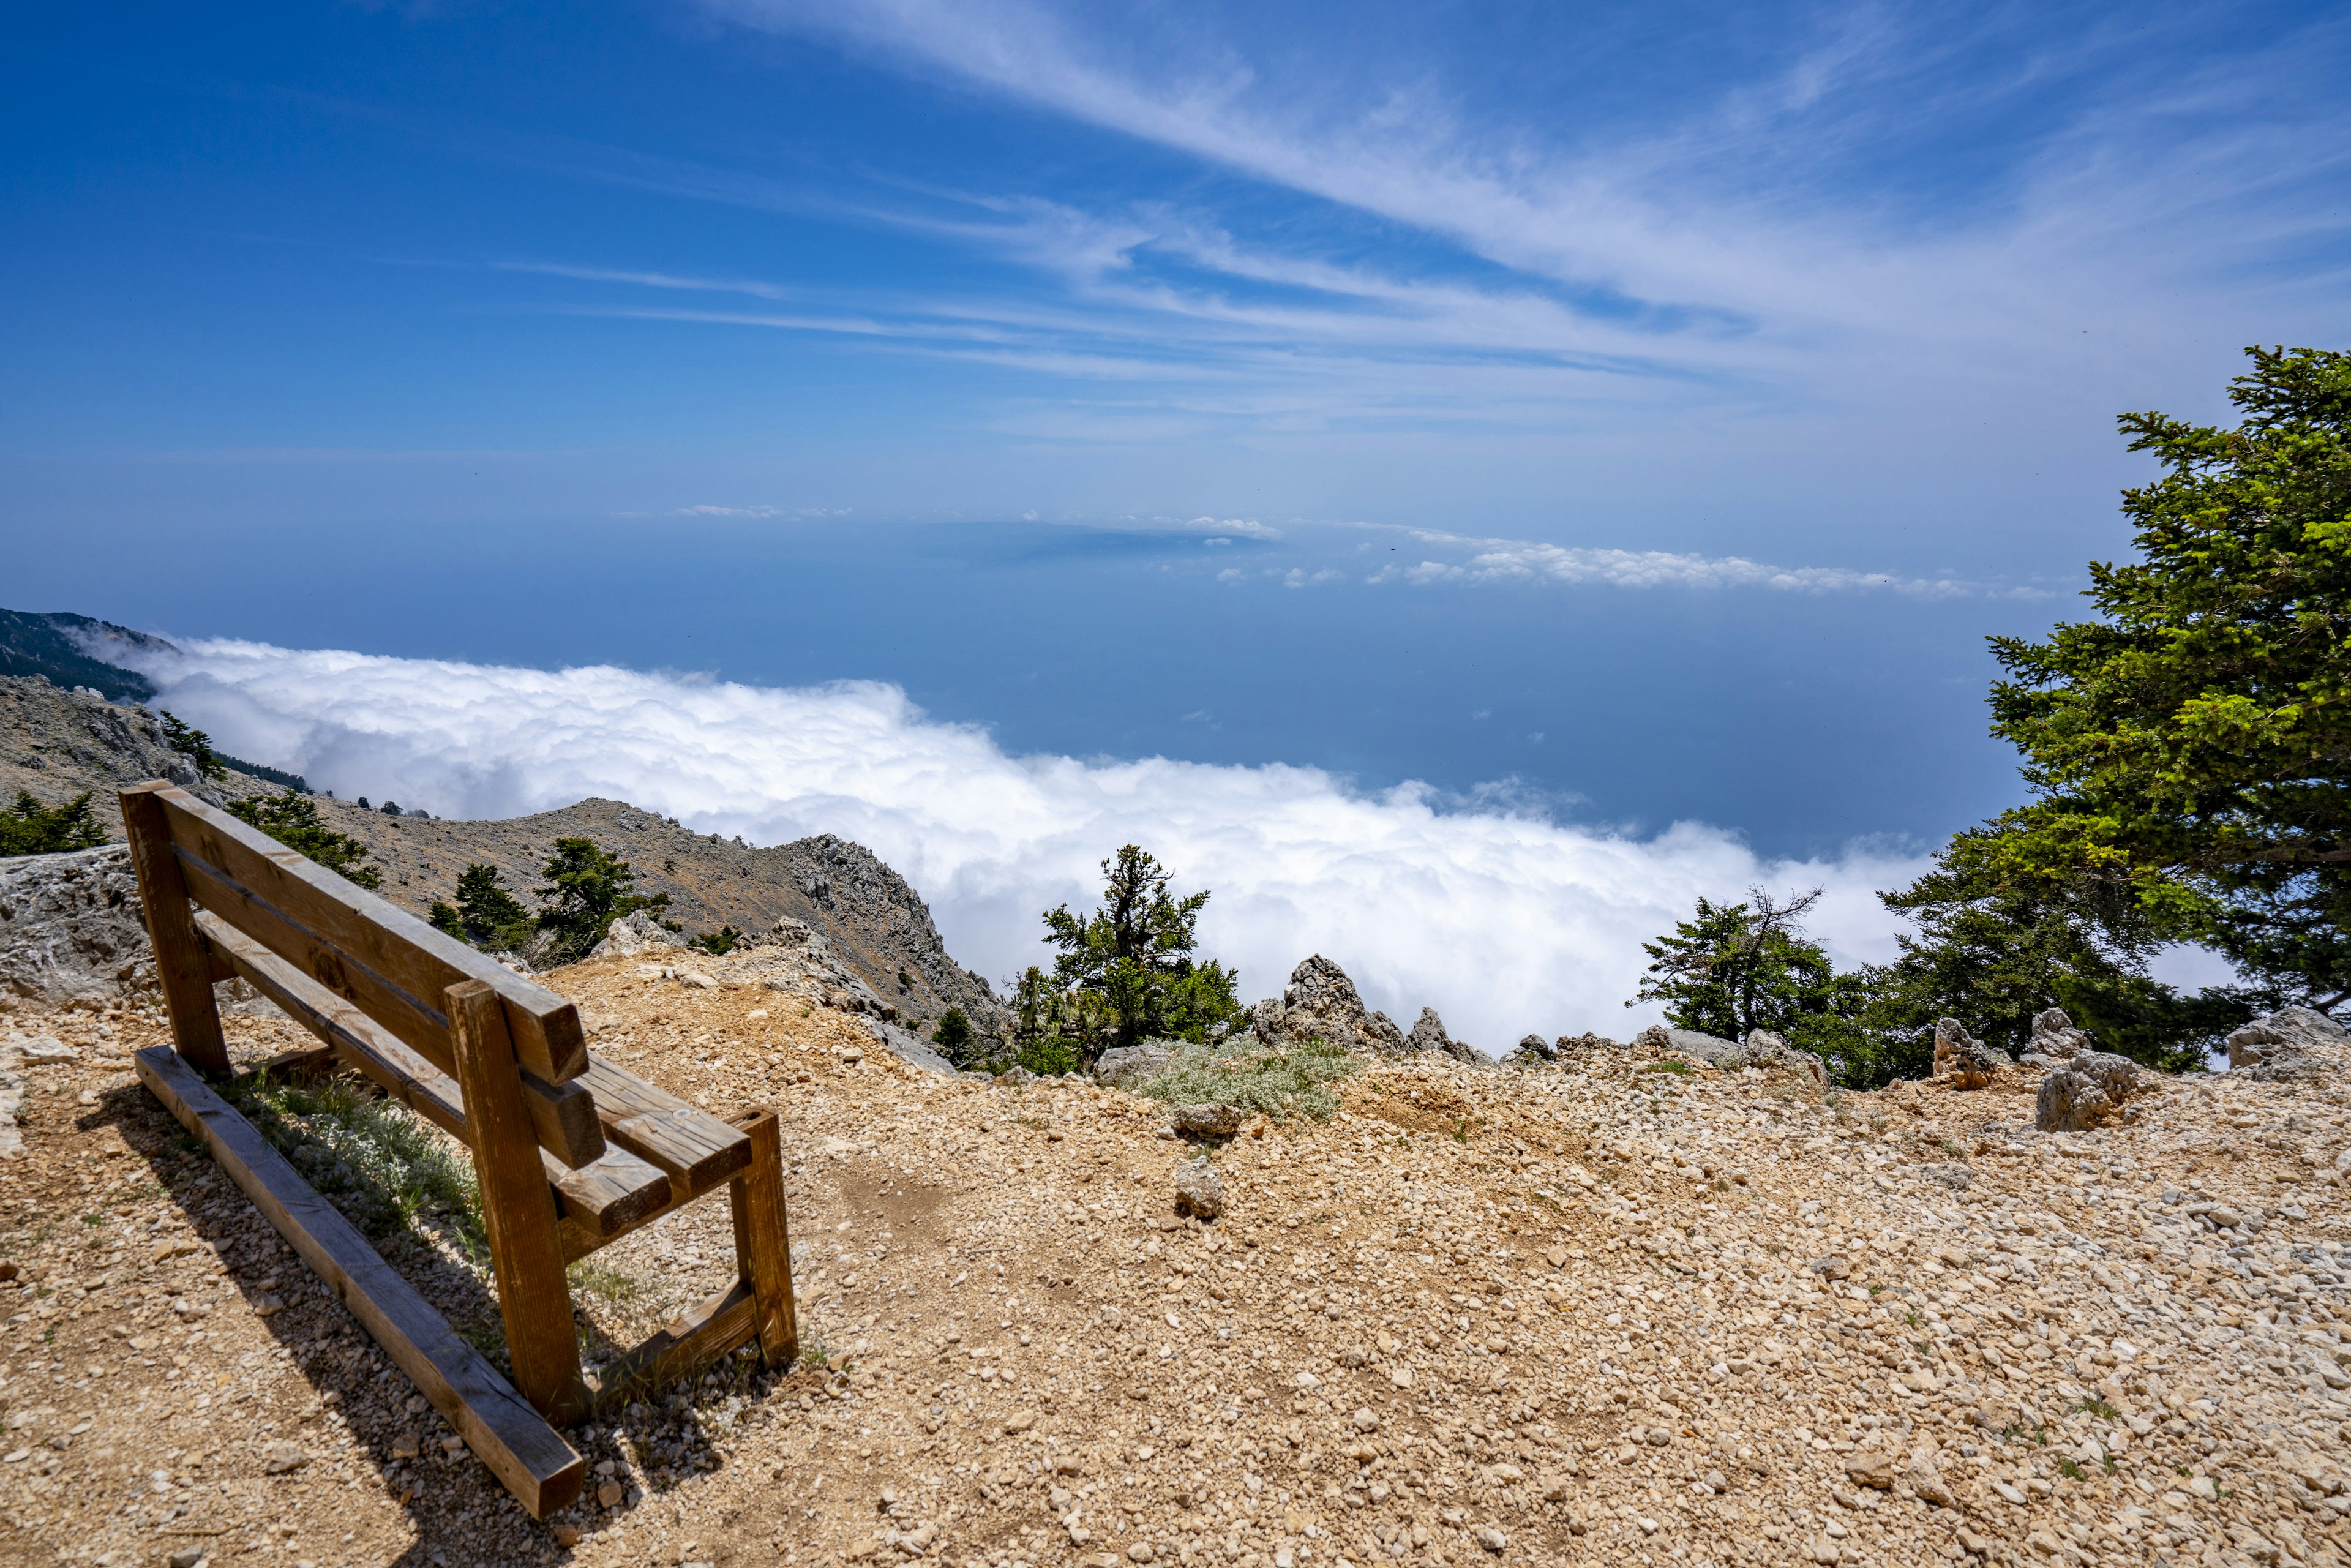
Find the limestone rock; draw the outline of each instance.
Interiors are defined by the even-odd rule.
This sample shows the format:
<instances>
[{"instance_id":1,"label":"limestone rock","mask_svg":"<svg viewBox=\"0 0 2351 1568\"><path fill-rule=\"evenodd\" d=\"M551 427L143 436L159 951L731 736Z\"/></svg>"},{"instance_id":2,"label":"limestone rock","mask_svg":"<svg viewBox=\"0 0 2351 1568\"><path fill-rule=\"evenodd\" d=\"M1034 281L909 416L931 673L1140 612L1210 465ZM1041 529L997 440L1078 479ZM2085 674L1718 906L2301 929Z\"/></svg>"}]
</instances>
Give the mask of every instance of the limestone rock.
<instances>
[{"instance_id":1,"label":"limestone rock","mask_svg":"<svg viewBox=\"0 0 2351 1568\"><path fill-rule=\"evenodd\" d=\"M1562 1035L1556 1040L1553 1046L1555 1057L1563 1058L1575 1054L1590 1051L1621 1050L1619 1042L1593 1031L1588 1031L1573 1036Z\"/></svg>"},{"instance_id":2,"label":"limestone rock","mask_svg":"<svg viewBox=\"0 0 2351 1568\"><path fill-rule=\"evenodd\" d=\"M1414 1052L1437 1052L1474 1065L1488 1060L1471 1046L1450 1037L1435 1009L1424 1007L1407 1040L1406 1049Z\"/></svg>"},{"instance_id":3,"label":"limestone rock","mask_svg":"<svg viewBox=\"0 0 2351 1568\"><path fill-rule=\"evenodd\" d=\"M1317 1038L1345 1050L1401 1056L1411 1049L1405 1035L1384 1014L1366 1009L1353 982L1337 964L1317 954L1299 964L1280 1003L1259 1002L1255 1012L1255 1031L1268 1044L1287 1047Z\"/></svg>"},{"instance_id":4,"label":"limestone rock","mask_svg":"<svg viewBox=\"0 0 2351 1568\"><path fill-rule=\"evenodd\" d=\"M1530 1033L1521 1039L1515 1050L1503 1058L1504 1064L1536 1065L1556 1061L1557 1054L1553 1047L1539 1034Z\"/></svg>"},{"instance_id":5,"label":"limestone rock","mask_svg":"<svg viewBox=\"0 0 2351 1568\"><path fill-rule=\"evenodd\" d=\"M908 1064L925 1071L947 1076L954 1076L957 1071L956 1065L936 1051L929 1042L896 1023L869 1018L860 1021L878 1044Z\"/></svg>"},{"instance_id":6,"label":"limestone rock","mask_svg":"<svg viewBox=\"0 0 2351 1568\"><path fill-rule=\"evenodd\" d=\"M1211 1160L1204 1156L1180 1163L1176 1166L1174 1179L1177 1211L1206 1220L1214 1220L1225 1213L1226 1198L1222 1176Z\"/></svg>"},{"instance_id":7,"label":"limestone rock","mask_svg":"<svg viewBox=\"0 0 2351 1568\"><path fill-rule=\"evenodd\" d=\"M1844 1467L1848 1476L1857 1484L1879 1490L1890 1490L1896 1475L1896 1462L1895 1456L1876 1448L1861 1448L1848 1457Z\"/></svg>"},{"instance_id":8,"label":"limestone rock","mask_svg":"<svg viewBox=\"0 0 2351 1568\"><path fill-rule=\"evenodd\" d=\"M2069 1061L2083 1051L2094 1049L2094 1043L2087 1033L2073 1026L2067 1014L2062 1009L2051 1008L2035 1014L2032 1021L2032 1035L2023 1055L2028 1061L2036 1057L2046 1062Z\"/></svg>"},{"instance_id":9,"label":"limestone rock","mask_svg":"<svg viewBox=\"0 0 2351 1568\"><path fill-rule=\"evenodd\" d=\"M2137 1084L2137 1064L2115 1054L2087 1051L2059 1066L2042 1083L2036 1102L2036 1127L2043 1133L2089 1131L2116 1116Z\"/></svg>"},{"instance_id":10,"label":"limestone rock","mask_svg":"<svg viewBox=\"0 0 2351 1568\"><path fill-rule=\"evenodd\" d=\"M647 911L636 910L612 922L606 936L589 955L590 959L616 956L635 956L648 952L658 953L684 949L689 945L680 934L666 929Z\"/></svg>"},{"instance_id":11,"label":"limestone rock","mask_svg":"<svg viewBox=\"0 0 2351 1568\"><path fill-rule=\"evenodd\" d=\"M1961 1092L1986 1088L2003 1061L2003 1055L1970 1035L1957 1019L1943 1018L1936 1025L1932 1077Z\"/></svg>"},{"instance_id":12,"label":"limestone rock","mask_svg":"<svg viewBox=\"0 0 2351 1568\"><path fill-rule=\"evenodd\" d=\"M1171 1042L1155 1040L1144 1040L1133 1046L1113 1048L1102 1053L1093 1064L1092 1074L1096 1081L1106 1085L1133 1091L1162 1071L1175 1054Z\"/></svg>"},{"instance_id":13,"label":"limestone rock","mask_svg":"<svg viewBox=\"0 0 2351 1568\"><path fill-rule=\"evenodd\" d=\"M24 856L0 861L0 1009L97 1009L154 987L154 967L129 849L115 845L61 854Z\"/></svg>"},{"instance_id":14,"label":"limestone rock","mask_svg":"<svg viewBox=\"0 0 2351 1568\"><path fill-rule=\"evenodd\" d=\"M1802 1071L1823 1085L1826 1082L1825 1064L1813 1053L1792 1048L1778 1033L1761 1030L1750 1030L1745 1042L1733 1042L1698 1031L1651 1026L1634 1038L1633 1046L1668 1051L1729 1072L1750 1067L1782 1067Z\"/></svg>"},{"instance_id":15,"label":"limestone rock","mask_svg":"<svg viewBox=\"0 0 2351 1568\"><path fill-rule=\"evenodd\" d=\"M20 1157L24 1152L22 1135L16 1120L23 1103L24 1087L22 1080L6 1061L0 1061L0 1160Z\"/></svg>"},{"instance_id":16,"label":"limestone rock","mask_svg":"<svg viewBox=\"0 0 2351 1568\"><path fill-rule=\"evenodd\" d=\"M1791 1047L1783 1037L1771 1030L1751 1030L1743 1044L1745 1065L1788 1068L1802 1071L1813 1080L1817 1086L1826 1087L1827 1080L1826 1063L1816 1053Z\"/></svg>"},{"instance_id":17,"label":"limestone rock","mask_svg":"<svg viewBox=\"0 0 2351 1568\"><path fill-rule=\"evenodd\" d=\"M1959 1505L1958 1499L1940 1475L1938 1452L1932 1445L1921 1444L1913 1450L1903 1478L1914 1493L1925 1501L1938 1507L1955 1510Z\"/></svg>"},{"instance_id":18,"label":"limestone rock","mask_svg":"<svg viewBox=\"0 0 2351 1568\"><path fill-rule=\"evenodd\" d=\"M2231 1072L2241 1071L2262 1080L2282 1081L2315 1076L2326 1064L2329 1049L2351 1045L2351 1033L2323 1012L2302 1007L2287 1007L2257 1018L2231 1033L2226 1040Z\"/></svg>"},{"instance_id":19,"label":"limestone rock","mask_svg":"<svg viewBox=\"0 0 2351 1568\"><path fill-rule=\"evenodd\" d=\"M1190 1103L1172 1106L1169 1116L1169 1125L1181 1137L1230 1137L1239 1131L1244 1120L1243 1113L1235 1106L1220 1103Z\"/></svg>"}]
</instances>

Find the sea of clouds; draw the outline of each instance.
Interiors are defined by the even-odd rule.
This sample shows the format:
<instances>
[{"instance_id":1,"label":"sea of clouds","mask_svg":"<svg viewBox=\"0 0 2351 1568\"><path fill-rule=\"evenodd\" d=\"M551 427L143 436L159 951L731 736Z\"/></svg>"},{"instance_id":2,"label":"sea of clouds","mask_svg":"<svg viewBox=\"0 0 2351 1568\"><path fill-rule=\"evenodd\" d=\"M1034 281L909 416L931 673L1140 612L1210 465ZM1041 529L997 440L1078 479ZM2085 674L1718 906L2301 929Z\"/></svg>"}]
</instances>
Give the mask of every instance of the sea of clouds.
<instances>
[{"instance_id":1,"label":"sea of clouds","mask_svg":"<svg viewBox=\"0 0 2351 1568\"><path fill-rule=\"evenodd\" d=\"M1041 957L1040 911L1099 895L1099 862L1123 842L1140 842L1176 872L1181 890L1214 890L1201 923L1205 951L1239 967L1245 997L1277 994L1299 960L1319 951L1344 966L1371 1003L1408 1027L1422 1005L1436 1006L1454 1033L1498 1053L1524 1034L1599 1030L1621 1038L1657 1016L1652 1006L1625 1009L1646 961L1640 946L1689 913L1697 897L1824 887L1811 926L1844 964L1889 957L1896 925L1873 896L1917 874L1920 857L1857 846L1834 861L1763 861L1728 830L1684 822L1648 838L1556 821L1530 809L1451 802L1418 784L1369 793L1320 768L1007 755L983 728L930 719L895 686L862 681L782 690L604 666L548 671L214 641L141 659L166 706L234 755L303 772L314 787L465 818L508 817L605 795L761 846L830 831L866 844L920 889L955 956L998 981Z\"/></svg>"}]
</instances>

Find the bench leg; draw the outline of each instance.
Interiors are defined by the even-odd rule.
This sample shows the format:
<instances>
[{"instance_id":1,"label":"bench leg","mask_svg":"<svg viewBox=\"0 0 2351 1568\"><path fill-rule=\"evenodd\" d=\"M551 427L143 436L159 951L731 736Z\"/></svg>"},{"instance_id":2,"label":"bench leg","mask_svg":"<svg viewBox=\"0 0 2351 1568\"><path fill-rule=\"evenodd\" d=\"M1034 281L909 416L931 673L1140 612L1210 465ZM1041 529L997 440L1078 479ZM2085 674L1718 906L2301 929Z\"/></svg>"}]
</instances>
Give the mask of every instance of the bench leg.
<instances>
[{"instance_id":1,"label":"bench leg","mask_svg":"<svg viewBox=\"0 0 2351 1568\"><path fill-rule=\"evenodd\" d=\"M211 957L194 922L185 883L172 846L162 802L152 792L161 785L143 785L120 790L119 797L156 961L158 977L178 1052L202 1072L225 1074L231 1068L214 991Z\"/></svg>"},{"instance_id":2,"label":"bench leg","mask_svg":"<svg viewBox=\"0 0 2351 1568\"><path fill-rule=\"evenodd\" d=\"M747 1135L751 1148L749 1166L729 1185L738 1273L756 1299L757 1334L766 1365L787 1371L798 1354L796 1312L789 1267L789 1241L781 1168L779 1127L774 1112L767 1110L735 1119L734 1124Z\"/></svg>"},{"instance_id":3,"label":"bench leg","mask_svg":"<svg viewBox=\"0 0 2351 1568\"><path fill-rule=\"evenodd\" d=\"M469 981L449 988L444 996L492 1260L516 1388L534 1406L553 1420L567 1421L589 1407L555 1215L535 1132L525 1107L518 1066L497 992L481 981Z\"/></svg>"}]
</instances>

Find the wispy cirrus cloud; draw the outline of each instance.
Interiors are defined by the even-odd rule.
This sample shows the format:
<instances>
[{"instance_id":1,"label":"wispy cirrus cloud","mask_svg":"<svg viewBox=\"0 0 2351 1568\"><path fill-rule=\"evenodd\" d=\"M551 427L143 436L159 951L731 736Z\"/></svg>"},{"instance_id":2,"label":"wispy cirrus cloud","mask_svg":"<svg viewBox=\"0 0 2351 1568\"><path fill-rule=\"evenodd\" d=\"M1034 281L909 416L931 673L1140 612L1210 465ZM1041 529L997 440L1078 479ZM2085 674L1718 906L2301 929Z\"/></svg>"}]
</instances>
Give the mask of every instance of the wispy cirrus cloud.
<instances>
[{"instance_id":1,"label":"wispy cirrus cloud","mask_svg":"<svg viewBox=\"0 0 2351 1568\"><path fill-rule=\"evenodd\" d=\"M1530 582L1594 584L1633 589L1715 590L1746 588L1807 593L1885 592L1930 599L2046 598L2050 591L2034 585L1967 580L1955 576L1923 578L1842 567L1784 567L1738 557L1621 549L1566 547L1537 541L1460 537L1411 529L1416 539L1468 550L1465 559L1421 561L1380 569L1370 581L1401 580L1411 584Z\"/></svg>"},{"instance_id":2,"label":"wispy cirrus cloud","mask_svg":"<svg viewBox=\"0 0 2351 1568\"><path fill-rule=\"evenodd\" d=\"M1865 338L1915 345L1991 371L2032 340L2140 319L2148 292L2241 286L2308 292L2334 268L2296 265L2295 247L2342 242L2341 207L2300 199L2337 176L2351 143L2351 116L2318 85L2347 52L2339 17L2226 38L2193 12L2157 12L2121 30L2089 14L1796 12L1773 22L1791 40L1661 121L1495 94L1497 107L1473 111L1471 86L1405 58L1373 59L1363 77L1267 60L1238 15L1059 5L1033 0L707 0L707 8L751 28L807 37L1183 153L1255 181L1439 238L1504 274L1468 281L1440 263L1417 277L1342 264L1316 252L1313 225L1285 251L1240 245L1197 214L1127 208L1089 219L1053 204L999 201L992 220L951 225L972 241L1025 252L1117 298L1176 313L1280 320L1280 309L1148 277L1142 262L1155 252L1231 281L1279 284L1453 326L1551 327L1528 341L1624 347L1698 367L1710 361L1792 371ZM1725 336L1744 344L1737 356L1708 352Z\"/></svg>"}]
</instances>

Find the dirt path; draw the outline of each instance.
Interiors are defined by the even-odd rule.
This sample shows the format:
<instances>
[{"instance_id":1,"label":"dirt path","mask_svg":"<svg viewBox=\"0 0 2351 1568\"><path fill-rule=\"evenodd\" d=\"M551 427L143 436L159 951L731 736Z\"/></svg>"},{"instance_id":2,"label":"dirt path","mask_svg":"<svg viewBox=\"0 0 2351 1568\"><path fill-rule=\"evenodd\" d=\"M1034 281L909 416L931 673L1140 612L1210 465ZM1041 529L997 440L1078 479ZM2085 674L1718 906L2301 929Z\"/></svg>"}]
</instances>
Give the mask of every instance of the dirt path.
<instances>
[{"instance_id":1,"label":"dirt path","mask_svg":"<svg viewBox=\"0 0 2351 1568\"><path fill-rule=\"evenodd\" d=\"M25 1155L0 1166L0 1259L16 1266L0 1340L0 1562L155 1563L193 1549L218 1563L1207 1563L1290 1568L1382 1562L2333 1563L2344 1560L2345 1345L2343 1113L2325 1087L2175 1081L2144 1099L2133 1124L2079 1137L2034 1134L2025 1084L1827 1097L1798 1073L1709 1075L1623 1053L1538 1071L1384 1063L1349 1082L1337 1122L1252 1130L1217 1155L1232 1207L1212 1226L1175 1218L1172 1143L1145 1101L1074 1082L1008 1088L925 1076L875 1051L850 1020L758 988L688 989L610 961L549 977L582 1005L593 1040L652 1080L717 1109L764 1102L783 1109L804 1343L828 1362L780 1378L733 1363L680 1397L572 1434L598 1472L588 1500L547 1526L528 1522L131 1078L123 1053L162 1038L152 1014L11 1019L7 1029L67 1043L77 1059L26 1064ZM724 1281L733 1266L724 1204L704 1203L602 1253L575 1292L589 1335L625 1341ZM465 1314L464 1271L419 1247L408 1260ZM287 1026L232 1019L240 1056L297 1044Z\"/></svg>"}]
</instances>

